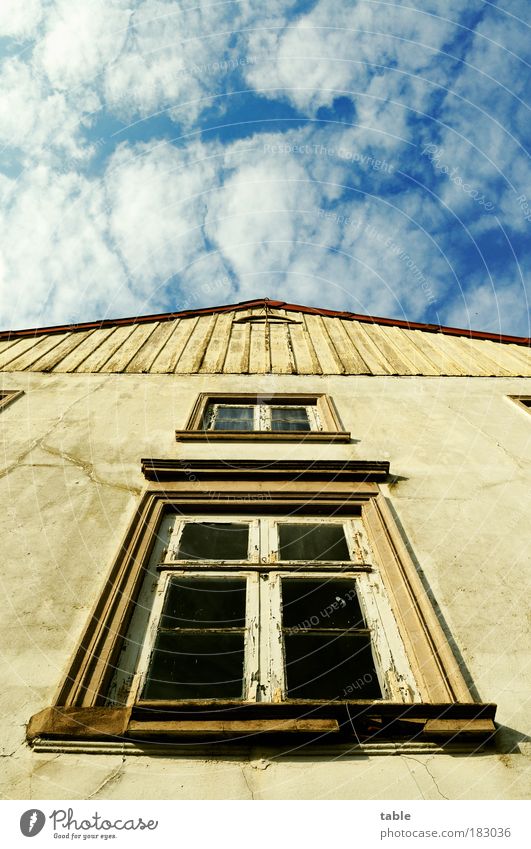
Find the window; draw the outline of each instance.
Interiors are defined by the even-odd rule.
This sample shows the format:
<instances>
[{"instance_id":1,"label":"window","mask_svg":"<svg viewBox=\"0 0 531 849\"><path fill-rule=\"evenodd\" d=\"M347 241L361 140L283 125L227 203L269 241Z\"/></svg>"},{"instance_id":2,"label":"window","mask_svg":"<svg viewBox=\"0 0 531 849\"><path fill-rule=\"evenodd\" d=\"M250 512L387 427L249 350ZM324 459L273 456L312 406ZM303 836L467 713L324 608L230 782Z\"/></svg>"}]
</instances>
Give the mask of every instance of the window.
<instances>
[{"instance_id":1,"label":"window","mask_svg":"<svg viewBox=\"0 0 531 849\"><path fill-rule=\"evenodd\" d=\"M507 396L519 406L528 412L531 411L531 396L521 395L516 396Z\"/></svg>"},{"instance_id":2,"label":"window","mask_svg":"<svg viewBox=\"0 0 531 849\"><path fill-rule=\"evenodd\" d=\"M155 549L137 607L126 636L109 691L109 703L117 705L138 703L225 700L267 703L290 702L294 700L333 701L350 697L359 699L408 698L417 691L385 595L380 576L363 555L363 531L360 520L284 518L243 519L177 518L167 516L159 533L168 540L163 553ZM385 634L381 626L382 613L387 625Z\"/></svg>"},{"instance_id":3,"label":"window","mask_svg":"<svg viewBox=\"0 0 531 849\"><path fill-rule=\"evenodd\" d=\"M6 407L19 398L24 394L22 390L4 390L0 392L0 411Z\"/></svg>"},{"instance_id":4,"label":"window","mask_svg":"<svg viewBox=\"0 0 531 849\"><path fill-rule=\"evenodd\" d=\"M493 735L496 705L477 703L470 693L377 481L389 474L387 463L368 461L276 461L275 466L239 461L142 460L148 487L119 551L53 704L31 717L26 737L38 751L129 751L139 754L178 746L189 737L212 746L260 734L293 734L369 748L383 741L480 745Z\"/></svg>"},{"instance_id":5,"label":"window","mask_svg":"<svg viewBox=\"0 0 531 849\"><path fill-rule=\"evenodd\" d=\"M330 398L323 394L307 396L294 395L286 396L274 395L265 397L254 394L234 395L223 395L201 394L198 399L184 431L176 431L177 441L233 439L290 440L308 439L313 441L350 442L350 434L342 430L337 414Z\"/></svg>"}]
</instances>

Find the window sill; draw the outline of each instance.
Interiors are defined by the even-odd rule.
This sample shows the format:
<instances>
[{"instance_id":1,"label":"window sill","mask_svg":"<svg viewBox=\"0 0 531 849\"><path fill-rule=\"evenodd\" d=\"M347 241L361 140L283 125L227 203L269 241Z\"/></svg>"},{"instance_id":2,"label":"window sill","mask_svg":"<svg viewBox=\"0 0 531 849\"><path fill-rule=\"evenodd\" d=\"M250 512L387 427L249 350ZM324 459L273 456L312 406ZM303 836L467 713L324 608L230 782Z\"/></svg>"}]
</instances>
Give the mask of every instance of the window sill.
<instances>
[{"instance_id":1,"label":"window sill","mask_svg":"<svg viewBox=\"0 0 531 849\"><path fill-rule=\"evenodd\" d=\"M188 430L177 430L175 434L177 442L230 442L234 441L271 442L296 442L300 443L313 442L336 443L351 443L351 432L341 431L242 431Z\"/></svg>"},{"instance_id":2,"label":"window sill","mask_svg":"<svg viewBox=\"0 0 531 849\"><path fill-rule=\"evenodd\" d=\"M495 731L494 718L496 706L492 704L462 703L436 704L357 701L335 702L286 702L279 704L234 702L208 706L200 703L163 704L122 708L93 707L89 708L50 707L32 716L27 728L27 740L31 744L38 740L111 741L186 739L213 741L261 736L268 739L291 734L330 739L337 741L354 739L361 743L417 742L482 745L492 741Z\"/></svg>"}]
</instances>

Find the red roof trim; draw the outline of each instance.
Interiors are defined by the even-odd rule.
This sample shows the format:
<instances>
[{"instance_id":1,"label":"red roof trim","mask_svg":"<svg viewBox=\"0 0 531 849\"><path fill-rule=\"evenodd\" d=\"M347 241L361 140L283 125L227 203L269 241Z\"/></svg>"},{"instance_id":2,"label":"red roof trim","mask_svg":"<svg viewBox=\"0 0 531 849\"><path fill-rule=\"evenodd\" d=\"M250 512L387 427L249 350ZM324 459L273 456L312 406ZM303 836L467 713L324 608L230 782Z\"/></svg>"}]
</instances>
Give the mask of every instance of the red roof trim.
<instances>
[{"instance_id":1,"label":"red roof trim","mask_svg":"<svg viewBox=\"0 0 531 849\"><path fill-rule=\"evenodd\" d=\"M347 312L321 309L264 298L227 305L198 309L117 319L108 319L100 321L0 332L0 341L41 335L74 332L158 321L168 321L178 318L186 318L221 313L268 306L274 308L328 317L334 317L379 325L400 327L406 329L416 329L428 332L506 343L510 343L529 347L531 342L530 338L463 329L446 326L357 314Z\"/></svg>"}]
</instances>

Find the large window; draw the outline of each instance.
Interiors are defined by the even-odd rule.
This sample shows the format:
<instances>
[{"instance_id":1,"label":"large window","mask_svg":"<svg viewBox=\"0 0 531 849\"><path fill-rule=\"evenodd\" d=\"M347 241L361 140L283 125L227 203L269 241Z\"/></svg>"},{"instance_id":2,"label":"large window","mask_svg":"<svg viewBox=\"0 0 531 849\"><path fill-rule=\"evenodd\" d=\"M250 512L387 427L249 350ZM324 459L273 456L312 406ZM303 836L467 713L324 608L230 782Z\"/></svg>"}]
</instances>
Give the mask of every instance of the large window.
<instances>
[{"instance_id":1,"label":"large window","mask_svg":"<svg viewBox=\"0 0 531 849\"><path fill-rule=\"evenodd\" d=\"M176 518L169 516L161 528L162 538L168 537L164 552L154 551L134 616L123 645L109 692L109 701L114 704L131 704L154 701L237 700L275 703L296 700L320 701L353 699L412 698L416 689L378 571L374 568L359 519L272 518L247 519Z\"/></svg>"},{"instance_id":2,"label":"large window","mask_svg":"<svg viewBox=\"0 0 531 849\"><path fill-rule=\"evenodd\" d=\"M277 460L274 465L248 461L144 459L142 466L148 485L116 557L53 704L31 717L26 736L39 751L147 751L146 746L179 746L182 740L218 742L256 735L303 734L356 746L379 746L381 741L470 742L474 747L492 735L495 705L475 703L378 483L388 474L388 464L380 461Z\"/></svg>"}]
</instances>

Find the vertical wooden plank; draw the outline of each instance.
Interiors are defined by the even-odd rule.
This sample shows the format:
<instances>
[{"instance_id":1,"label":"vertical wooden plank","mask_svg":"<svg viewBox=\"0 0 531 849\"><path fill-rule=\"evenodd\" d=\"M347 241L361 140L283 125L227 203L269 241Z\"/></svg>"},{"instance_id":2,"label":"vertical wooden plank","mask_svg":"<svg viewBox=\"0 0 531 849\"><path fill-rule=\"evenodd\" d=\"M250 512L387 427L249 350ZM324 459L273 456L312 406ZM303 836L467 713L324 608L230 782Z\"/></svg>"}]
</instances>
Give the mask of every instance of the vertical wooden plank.
<instances>
[{"instance_id":1,"label":"vertical wooden plank","mask_svg":"<svg viewBox=\"0 0 531 849\"><path fill-rule=\"evenodd\" d=\"M270 369L270 365L268 349L265 338L266 330L265 322L261 322L251 324L250 332L251 332L249 359L249 372L253 374L262 374L269 373Z\"/></svg>"},{"instance_id":2,"label":"vertical wooden plank","mask_svg":"<svg viewBox=\"0 0 531 849\"><path fill-rule=\"evenodd\" d=\"M132 325L132 331L100 369L101 372L110 373L120 373L124 372L128 364L151 334L155 328L155 323L150 323L146 324L140 324Z\"/></svg>"},{"instance_id":3,"label":"vertical wooden plank","mask_svg":"<svg viewBox=\"0 0 531 849\"><path fill-rule=\"evenodd\" d=\"M380 350L367 335L364 331L364 326L360 321L340 320L345 332L351 340L357 352L370 369L370 373L377 375L392 374L392 368L388 363Z\"/></svg>"},{"instance_id":4,"label":"vertical wooden plank","mask_svg":"<svg viewBox=\"0 0 531 849\"><path fill-rule=\"evenodd\" d=\"M152 365L154 361L174 329L175 325L175 321L162 321L157 323L152 333L140 348L126 368L126 372L131 373L149 373Z\"/></svg>"},{"instance_id":5,"label":"vertical wooden plank","mask_svg":"<svg viewBox=\"0 0 531 849\"><path fill-rule=\"evenodd\" d=\"M292 354L290 339L287 324L282 324L270 323L270 334L271 346L270 350L271 356L271 372L279 374L290 374L295 372L295 366Z\"/></svg>"},{"instance_id":6,"label":"vertical wooden plank","mask_svg":"<svg viewBox=\"0 0 531 849\"><path fill-rule=\"evenodd\" d=\"M465 370L449 355L448 348L444 343L444 339L441 344L442 334L418 330L408 331L414 339L416 344L421 350L426 352L426 354L433 363L437 370L438 375L448 375L457 376L466 374Z\"/></svg>"},{"instance_id":7,"label":"vertical wooden plank","mask_svg":"<svg viewBox=\"0 0 531 849\"><path fill-rule=\"evenodd\" d=\"M250 328L249 324L242 324L238 325L233 323L232 325L228 348L223 368L223 373L247 373L249 369Z\"/></svg>"},{"instance_id":8,"label":"vertical wooden plank","mask_svg":"<svg viewBox=\"0 0 531 849\"><path fill-rule=\"evenodd\" d=\"M418 345L416 341L416 337L412 335L411 331L401 327L385 327L386 332L392 330L392 336L395 340L396 346L404 353L416 374L435 376L439 375L439 370L436 365L430 359L426 350L422 350Z\"/></svg>"},{"instance_id":9,"label":"vertical wooden plank","mask_svg":"<svg viewBox=\"0 0 531 849\"><path fill-rule=\"evenodd\" d=\"M491 360L497 362L506 369L511 375L518 376L531 376L531 349L513 344L496 342L489 340L475 340L482 350L484 350Z\"/></svg>"},{"instance_id":10,"label":"vertical wooden plank","mask_svg":"<svg viewBox=\"0 0 531 849\"><path fill-rule=\"evenodd\" d=\"M498 365L487 357L479 353L474 339L467 339L463 336L452 336L450 340L451 342L453 356L466 371L467 375L482 377L497 376L505 374L505 371L499 369Z\"/></svg>"},{"instance_id":11,"label":"vertical wooden plank","mask_svg":"<svg viewBox=\"0 0 531 849\"><path fill-rule=\"evenodd\" d=\"M112 354L132 332L133 326L128 325L95 330L90 341L90 345L82 343L56 367L53 371L63 371L67 365L69 371L77 371L81 373L97 373Z\"/></svg>"},{"instance_id":12,"label":"vertical wooden plank","mask_svg":"<svg viewBox=\"0 0 531 849\"><path fill-rule=\"evenodd\" d=\"M326 326L330 337L338 354L346 374L371 374L371 370L360 354L344 327L342 321L338 318L326 319Z\"/></svg>"},{"instance_id":13,"label":"vertical wooden plank","mask_svg":"<svg viewBox=\"0 0 531 849\"><path fill-rule=\"evenodd\" d=\"M341 374L344 370L340 360L328 336L321 316L313 315L304 315L304 321L320 364L320 367L323 374Z\"/></svg>"},{"instance_id":14,"label":"vertical wooden plank","mask_svg":"<svg viewBox=\"0 0 531 849\"><path fill-rule=\"evenodd\" d=\"M46 372L53 370L56 365L65 357L77 348L78 346L86 336L86 332L70 332L63 336L59 344L43 355L33 364L32 370Z\"/></svg>"},{"instance_id":15,"label":"vertical wooden plank","mask_svg":"<svg viewBox=\"0 0 531 849\"><path fill-rule=\"evenodd\" d=\"M222 372L224 363L228 348L233 317L232 313L224 313L216 315L216 322L202 361L200 368L200 373L207 373L212 374Z\"/></svg>"},{"instance_id":16,"label":"vertical wooden plank","mask_svg":"<svg viewBox=\"0 0 531 849\"><path fill-rule=\"evenodd\" d=\"M175 373L197 373L204 356L216 322L215 315L200 316L198 321L190 336L176 365Z\"/></svg>"},{"instance_id":17,"label":"vertical wooden plank","mask_svg":"<svg viewBox=\"0 0 531 849\"><path fill-rule=\"evenodd\" d=\"M312 343L305 326L302 322L299 324L290 324L289 330L291 345L295 361L295 371L299 374L321 374L322 372Z\"/></svg>"},{"instance_id":18,"label":"vertical wooden plank","mask_svg":"<svg viewBox=\"0 0 531 849\"><path fill-rule=\"evenodd\" d=\"M439 373L436 365L428 357L425 351L421 351L417 345L409 341L405 331L398 327L389 327L382 325L378 328L380 333L393 347L399 357L411 370L411 374L425 374L436 375Z\"/></svg>"},{"instance_id":19,"label":"vertical wooden plank","mask_svg":"<svg viewBox=\"0 0 531 849\"><path fill-rule=\"evenodd\" d=\"M17 339L14 344L10 344L2 354L0 354L0 368L5 369L7 365L32 348L44 337L26 337L21 339Z\"/></svg>"},{"instance_id":20,"label":"vertical wooden plank","mask_svg":"<svg viewBox=\"0 0 531 849\"><path fill-rule=\"evenodd\" d=\"M26 351L4 366L4 371L15 371L32 370L34 364L41 356L54 349L65 339L67 334L51 334L40 337L36 343Z\"/></svg>"},{"instance_id":21,"label":"vertical wooden plank","mask_svg":"<svg viewBox=\"0 0 531 849\"><path fill-rule=\"evenodd\" d=\"M371 340L375 349L380 352L381 361L389 368L391 374L406 375L410 375L414 373L412 368L401 357L385 335L381 333L381 327L379 326L367 323L360 324L360 328L363 334Z\"/></svg>"},{"instance_id":22,"label":"vertical wooden plank","mask_svg":"<svg viewBox=\"0 0 531 849\"><path fill-rule=\"evenodd\" d=\"M174 327L164 346L160 351L152 365L150 371L153 373L173 373L186 344L198 321L197 318L177 319Z\"/></svg>"}]
</instances>

